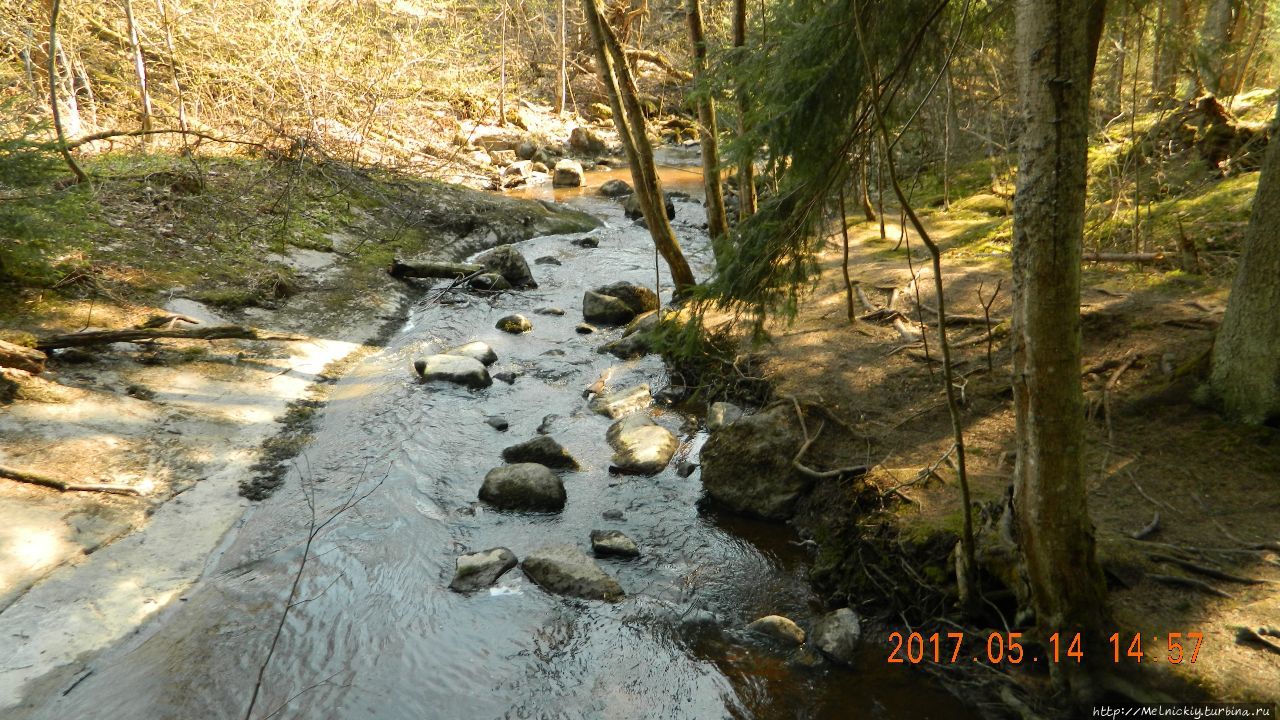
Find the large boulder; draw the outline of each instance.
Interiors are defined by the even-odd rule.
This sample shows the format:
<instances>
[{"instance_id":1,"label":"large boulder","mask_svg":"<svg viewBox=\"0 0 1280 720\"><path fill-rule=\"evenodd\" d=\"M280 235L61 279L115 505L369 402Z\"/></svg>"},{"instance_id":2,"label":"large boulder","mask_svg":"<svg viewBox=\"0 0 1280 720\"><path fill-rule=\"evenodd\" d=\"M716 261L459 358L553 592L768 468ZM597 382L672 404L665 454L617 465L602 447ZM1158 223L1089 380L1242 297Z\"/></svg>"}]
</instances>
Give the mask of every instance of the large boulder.
<instances>
[{"instance_id":1,"label":"large boulder","mask_svg":"<svg viewBox=\"0 0 1280 720\"><path fill-rule=\"evenodd\" d=\"M484 388L492 385L492 380L484 364L474 358L457 355L437 354L415 362L414 367L420 377L427 381L444 381L467 386L474 389Z\"/></svg>"},{"instance_id":2,"label":"large boulder","mask_svg":"<svg viewBox=\"0 0 1280 720\"><path fill-rule=\"evenodd\" d=\"M646 413L633 413L616 422L607 430L606 439L615 451L612 460L612 468L624 473L650 475L660 472L666 467L678 447L678 442L672 433L652 420Z\"/></svg>"},{"instance_id":3,"label":"large boulder","mask_svg":"<svg viewBox=\"0 0 1280 720\"><path fill-rule=\"evenodd\" d=\"M510 549L499 547L479 552L461 555L457 558L455 574L449 586L452 590L465 593L489 587L502 575L518 564L517 558Z\"/></svg>"},{"instance_id":4,"label":"large boulder","mask_svg":"<svg viewBox=\"0 0 1280 720\"><path fill-rule=\"evenodd\" d=\"M732 511L768 519L784 520L789 517L796 502L809 487L810 481L793 467L792 461L803 443L803 436L791 405L779 405L769 410L742 418L713 432L700 451L701 477L707 497L714 503Z\"/></svg>"},{"instance_id":5,"label":"large boulder","mask_svg":"<svg viewBox=\"0 0 1280 720\"><path fill-rule=\"evenodd\" d=\"M521 253L513 246L508 244L498 246L479 255L476 259L476 263L495 273L502 275L514 288L536 288L537 284L533 277L527 262Z\"/></svg>"},{"instance_id":6,"label":"large boulder","mask_svg":"<svg viewBox=\"0 0 1280 720\"><path fill-rule=\"evenodd\" d=\"M803 644L805 637L804 631L793 621L785 617L777 615L770 615L758 619L749 624L747 630L767 637L782 644L798 646Z\"/></svg>"},{"instance_id":7,"label":"large boulder","mask_svg":"<svg viewBox=\"0 0 1280 720\"><path fill-rule=\"evenodd\" d=\"M638 315L659 309L659 298L650 288L623 281L595 288L584 293L583 305L584 321L595 323L619 325L627 323Z\"/></svg>"},{"instance_id":8,"label":"large boulder","mask_svg":"<svg viewBox=\"0 0 1280 720\"><path fill-rule=\"evenodd\" d=\"M584 172L580 163L574 160L568 159L562 159L555 164L552 179L553 187L580 187L583 183Z\"/></svg>"},{"instance_id":9,"label":"large boulder","mask_svg":"<svg viewBox=\"0 0 1280 720\"><path fill-rule=\"evenodd\" d=\"M505 462L512 463L537 463L550 468L577 469L579 465L575 458L562 446L558 442L548 435L539 436L521 443L505 448L502 452L502 457Z\"/></svg>"},{"instance_id":10,"label":"large boulder","mask_svg":"<svg viewBox=\"0 0 1280 720\"><path fill-rule=\"evenodd\" d=\"M638 198L635 194L631 194L623 202L624 215L629 219L634 220L638 220L643 218L643 213ZM675 209L673 201L669 195L664 195L664 206L669 220L675 219Z\"/></svg>"},{"instance_id":11,"label":"large boulder","mask_svg":"<svg viewBox=\"0 0 1280 720\"><path fill-rule=\"evenodd\" d=\"M601 557L611 556L622 557L638 557L640 553L636 543L621 531L613 530L592 530L590 534L590 540L594 554Z\"/></svg>"},{"instance_id":12,"label":"large boulder","mask_svg":"<svg viewBox=\"0 0 1280 720\"><path fill-rule=\"evenodd\" d=\"M528 554L522 562L522 569L529 578L549 592L580 598L610 601L618 601L625 595L617 580L604 572L594 560L578 548L567 545L554 545L541 548Z\"/></svg>"},{"instance_id":13,"label":"large boulder","mask_svg":"<svg viewBox=\"0 0 1280 720\"><path fill-rule=\"evenodd\" d=\"M648 384L641 384L636 386L614 391L604 392L593 398L589 405L590 409L609 418L617 419L648 407L652 402L652 396Z\"/></svg>"},{"instance_id":14,"label":"large boulder","mask_svg":"<svg viewBox=\"0 0 1280 720\"><path fill-rule=\"evenodd\" d=\"M862 637L861 625L858 615L849 608L842 608L821 617L813 628L812 641L822 653L833 660L848 665L853 665L856 653Z\"/></svg>"},{"instance_id":15,"label":"large boulder","mask_svg":"<svg viewBox=\"0 0 1280 720\"><path fill-rule=\"evenodd\" d=\"M570 131L569 145L572 150L580 155L597 156L605 153L607 149L603 141L587 128L579 126Z\"/></svg>"},{"instance_id":16,"label":"large boulder","mask_svg":"<svg viewBox=\"0 0 1280 720\"><path fill-rule=\"evenodd\" d=\"M534 463L520 463L496 468L487 473L479 493L481 500L501 509L547 511L558 511L564 507L566 499L564 484L558 476L545 466Z\"/></svg>"},{"instance_id":17,"label":"large boulder","mask_svg":"<svg viewBox=\"0 0 1280 720\"><path fill-rule=\"evenodd\" d=\"M623 180L615 178L607 181L600 186L598 190L600 195L611 198L615 198L633 194L633 189L630 184Z\"/></svg>"},{"instance_id":18,"label":"large boulder","mask_svg":"<svg viewBox=\"0 0 1280 720\"><path fill-rule=\"evenodd\" d=\"M630 318L634 317L634 311L624 302L617 298L589 290L584 293L583 300L583 316L585 321L592 323L618 325L626 323Z\"/></svg>"},{"instance_id":19,"label":"large boulder","mask_svg":"<svg viewBox=\"0 0 1280 720\"><path fill-rule=\"evenodd\" d=\"M490 346L483 342L479 341L474 341L446 350L443 354L462 356L472 358L482 363L486 366L494 364L498 359L497 355Z\"/></svg>"}]
</instances>

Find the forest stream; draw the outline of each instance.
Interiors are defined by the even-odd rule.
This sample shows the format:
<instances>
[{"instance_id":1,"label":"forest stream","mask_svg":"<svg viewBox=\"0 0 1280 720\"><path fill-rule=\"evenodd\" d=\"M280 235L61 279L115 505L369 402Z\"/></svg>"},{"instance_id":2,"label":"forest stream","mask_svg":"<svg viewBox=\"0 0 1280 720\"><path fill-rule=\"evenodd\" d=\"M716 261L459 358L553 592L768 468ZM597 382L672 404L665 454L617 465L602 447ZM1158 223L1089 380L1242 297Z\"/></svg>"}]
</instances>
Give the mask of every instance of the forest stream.
<instances>
[{"instance_id":1,"label":"forest stream","mask_svg":"<svg viewBox=\"0 0 1280 720\"><path fill-rule=\"evenodd\" d=\"M336 384L315 436L279 493L252 507L210 562L201 581L135 634L92 661L76 682L32 711L35 718L241 718L270 651L252 718L960 718L967 712L922 674L885 663L886 646L878 631L866 626L861 661L853 668L838 667L811 650L775 648L744 629L762 615L785 615L807 629L825 609L807 585L808 552L787 528L700 511L698 474L681 478L676 465L696 457L707 432L699 419L656 404L648 412L681 441L668 469L653 477L612 475L605 431L613 420L591 411L582 391L603 375L612 389L646 383L657 393L666 383L658 356L622 362L596 349L622 331L578 335L583 290L622 279L653 287L655 255L648 232L624 218L619 203L595 195L594 187L621 172L588 174L586 188L556 192L556 198L602 218L598 248L575 247L572 236L544 236L520 244L540 287L490 298L431 290L415 304L404 327ZM459 554L508 547L520 558L542 546L567 543L588 551L594 529L621 529L639 545L640 558L597 560L626 592L620 603L586 601L549 594L513 568L487 589L465 595L448 589ZM581 469L562 473L568 500L557 513L499 512L476 500L482 477L501 463L500 450L541 433L552 435L579 461ZM492 373L512 372L516 380L479 390L419 381L412 371L413 360L474 339L488 343L499 356ZM708 275L711 256L702 232L701 181L694 162L665 159L664 183L692 198L677 200L674 225L699 278ZM312 519L306 498L314 499L317 532L286 621L272 644L306 550ZM517 336L494 329L497 319L518 312L532 320L533 330ZM522 191L532 198L552 199L548 188ZM500 432L485 421L497 415L510 427ZM539 308L562 308L563 316L537 313ZM663 297L672 287L662 266Z\"/></svg>"}]
</instances>

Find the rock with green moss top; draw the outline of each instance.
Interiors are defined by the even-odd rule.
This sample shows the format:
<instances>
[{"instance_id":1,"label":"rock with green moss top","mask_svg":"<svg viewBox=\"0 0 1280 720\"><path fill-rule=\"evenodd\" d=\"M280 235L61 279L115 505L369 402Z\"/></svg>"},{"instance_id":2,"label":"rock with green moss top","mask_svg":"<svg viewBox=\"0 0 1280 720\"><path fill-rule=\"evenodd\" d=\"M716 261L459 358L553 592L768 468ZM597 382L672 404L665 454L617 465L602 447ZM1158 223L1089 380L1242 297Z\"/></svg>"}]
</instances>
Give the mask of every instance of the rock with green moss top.
<instances>
[{"instance_id":1,"label":"rock with green moss top","mask_svg":"<svg viewBox=\"0 0 1280 720\"><path fill-rule=\"evenodd\" d=\"M504 332L515 334L519 334L531 331L533 327L532 323L522 315L516 314L512 314L502 318L496 323L495 327Z\"/></svg>"}]
</instances>

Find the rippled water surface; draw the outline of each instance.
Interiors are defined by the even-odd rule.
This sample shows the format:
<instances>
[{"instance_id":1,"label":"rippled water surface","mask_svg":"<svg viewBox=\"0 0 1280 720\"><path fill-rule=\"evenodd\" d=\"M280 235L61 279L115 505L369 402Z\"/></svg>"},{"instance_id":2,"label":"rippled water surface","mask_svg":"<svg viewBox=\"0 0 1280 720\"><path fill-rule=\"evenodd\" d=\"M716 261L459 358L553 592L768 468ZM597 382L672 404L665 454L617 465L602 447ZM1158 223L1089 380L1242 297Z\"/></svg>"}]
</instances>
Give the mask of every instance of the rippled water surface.
<instances>
[{"instance_id":1,"label":"rippled water surface","mask_svg":"<svg viewBox=\"0 0 1280 720\"><path fill-rule=\"evenodd\" d=\"M254 717L311 718L892 718L963 717L949 697L902 670L885 666L879 638L868 637L868 656L861 668L810 667L794 655L756 645L740 628L762 614L783 613L806 625L821 610L804 582L807 559L784 528L698 513L699 477L679 478L673 467L653 478L609 476L608 420L587 410L582 391L609 368L612 388L648 381L655 390L665 385L662 364L655 358L623 363L595 349L620 331L577 335L583 288L623 279L653 286L655 256L647 234L622 218L619 207L584 191L558 197L603 217L599 249L577 249L562 235L521 244L541 287L491 300L461 295L415 306L404 329L336 385L315 437L283 490L251 510L204 581L134 640L94 663L95 673L38 714L50 718L242 718L299 566L311 517L303 490L309 487L320 523L350 497L365 497L320 532L264 680ZM568 543L587 549L592 528L626 531L643 549L639 560L601 562L628 593L620 604L589 602L550 596L513 569L490 592L464 596L447 590L457 555L503 545L520 557L543 544ZM476 490L504 447L530 438L547 418L551 434L577 457L583 469L564 475L569 503L557 514L498 513L476 503ZM490 372L516 371L519 379L478 391L418 383L410 368L413 359L475 338L491 344L501 358ZM675 225L699 277L706 276L709 254L701 238L702 206L680 201ZM682 439L677 459L695 455L703 438L695 418L655 409L655 418ZM514 311L533 320L533 332L517 337L493 329L497 319ZM678 167L664 171L668 187L700 194L698 174ZM511 429L499 433L484 422L490 414L506 417ZM565 309L563 318L533 313L545 305ZM620 522L601 518L610 509L624 513ZM531 264L549 254L563 265Z\"/></svg>"}]
</instances>

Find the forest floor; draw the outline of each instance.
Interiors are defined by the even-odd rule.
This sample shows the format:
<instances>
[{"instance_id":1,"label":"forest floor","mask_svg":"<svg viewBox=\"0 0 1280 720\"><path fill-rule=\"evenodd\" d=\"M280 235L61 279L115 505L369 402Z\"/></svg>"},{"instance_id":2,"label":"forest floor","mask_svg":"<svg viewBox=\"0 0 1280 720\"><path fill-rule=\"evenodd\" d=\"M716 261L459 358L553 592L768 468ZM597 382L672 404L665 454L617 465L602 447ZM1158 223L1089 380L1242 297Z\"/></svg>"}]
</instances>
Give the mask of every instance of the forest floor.
<instances>
[{"instance_id":1,"label":"forest floor","mask_svg":"<svg viewBox=\"0 0 1280 720\"><path fill-rule=\"evenodd\" d=\"M1123 639L1117 664L1110 646L1083 650L1119 670L1138 671L1137 658L1128 654L1134 633L1142 634L1141 684L1160 687L1177 699L1280 701L1280 654L1259 645L1237 642L1237 628L1280 625L1280 482L1280 429L1235 426L1193 400L1231 284L1229 275L1190 275L1169 267L1109 263L1086 265L1083 294L1084 362L1082 373L1088 406L1087 451L1088 506L1096 529L1100 557L1111 585L1114 629ZM866 592L879 581L863 567L860 547L868 538L889 536L936 565L916 567L915 580L889 571L908 587L874 589L908 603L921 597L916 623L955 612L950 555L929 550L952 547L960 534L962 505L954 465L947 458L954 441L941 378L935 318L926 311L928 350L906 342L891 324L848 320L838 233L825 250L817 291L792 324L776 323L762 366L779 394L822 403L852 428L855 434L825 433L808 456L828 467L865 464L877 468L869 477L880 506L868 512L866 488L826 481L793 523L819 545L814 579L830 595L884 616ZM994 338L989 365L986 323L948 326L958 379L973 502L986 507L975 522L979 527L993 523L1012 480L1015 445L1007 328L1010 298L1008 249L969 241L987 221L934 212L926 223L943 249L947 312L980 319L997 286L1001 291L990 308ZM914 231L900 247L901 227L888 223L886 241L875 223L852 222L849 266L853 280L874 306L892 306L914 321L919 317L905 246L909 246L922 304L936 308L931 265ZM1170 633L1204 634L1195 662L1169 663ZM1008 668L1026 688L1044 687L1045 663ZM994 611L975 625L1002 631L1019 623ZM1204 584L1191 588L1157 576L1184 577ZM1159 524L1142 542L1131 538L1157 519ZM885 618L885 629L904 629L898 617ZM854 315L870 311L855 295Z\"/></svg>"}]
</instances>

